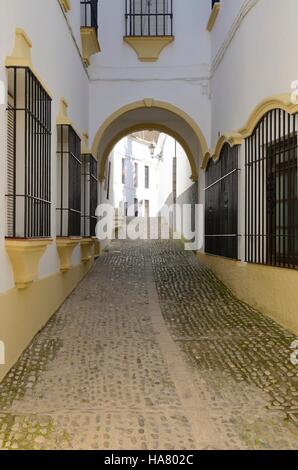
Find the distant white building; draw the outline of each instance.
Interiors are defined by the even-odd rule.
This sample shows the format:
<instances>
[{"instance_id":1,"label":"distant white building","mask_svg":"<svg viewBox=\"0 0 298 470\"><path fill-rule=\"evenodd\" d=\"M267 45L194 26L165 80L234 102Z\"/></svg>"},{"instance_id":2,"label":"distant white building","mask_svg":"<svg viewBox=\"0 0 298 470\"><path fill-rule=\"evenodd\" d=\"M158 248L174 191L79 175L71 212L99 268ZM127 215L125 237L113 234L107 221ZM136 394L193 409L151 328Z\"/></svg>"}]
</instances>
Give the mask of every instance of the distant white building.
<instances>
[{"instance_id":1,"label":"distant white building","mask_svg":"<svg viewBox=\"0 0 298 470\"><path fill-rule=\"evenodd\" d=\"M145 131L125 137L117 143L107 163L107 177L104 184L102 197L105 202L112 204L114 208L118 210L119 216L138 217L157 217L165 205L192 203L197 190L193 196L192 191L196 186L189 177L191 171L189 161L182 147L170 136L156 132Z\"/></svg>"}]
</instances>

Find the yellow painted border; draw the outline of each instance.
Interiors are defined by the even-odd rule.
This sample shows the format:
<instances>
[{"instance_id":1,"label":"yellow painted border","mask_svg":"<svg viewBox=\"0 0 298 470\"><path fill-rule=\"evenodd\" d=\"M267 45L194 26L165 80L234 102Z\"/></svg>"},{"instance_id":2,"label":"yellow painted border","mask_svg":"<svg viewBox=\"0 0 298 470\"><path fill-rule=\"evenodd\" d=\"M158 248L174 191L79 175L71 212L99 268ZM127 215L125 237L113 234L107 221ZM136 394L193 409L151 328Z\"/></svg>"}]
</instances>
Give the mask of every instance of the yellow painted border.
<instances>
[{"instance_id":1,"label":"yellow painted border","mask_svg":"<svg viewBox=\"0 0 298 470\"><path fill-rule=\"evenodd\" d=\"M237 132L224 134L220 136L214 150L209 150L204 156L201 168L206 171L210 159L216 161L219 159L222 148L225 143L229 143L232 147L236 145L241 145L244 139L251 136L260 120L269 112L275 109L280 109L285 111L291 115L297 113L298 113L298 104L293 104L290 93L286 93L267 98L257 105L249 117L245 125Z\"/></svg>"},{"instance_id":2,"label":"yellow painted border","mask_svg":"<svg viewBox=\"0 0 298 470\"><path fill-rule=\"evenodd\" d=\"M38 273L39 263L47 248L52 243L52 239L6 239L5 243L5 247L11 262L13 271L15 284L18 289L26 289L37 279Z\"/></svg>"},{"instance_id":3,"label":"yellow painted border","mask_svg":"<svg viewBox=\"0 0 298 470\"><path fill-rule=\"evenodd\" d=\"M213 6L210 17L208 22L207 27L208 32L211 32L214 26L220 10L221 8L221 4L220 2L216 2Z\"/></svg>"},{"instance_id":4,"label":"yellow painted border","mask_svg":"<svg viewBox=\"0 0 298 470\"><path fill-rule=\"evenodd\" d=\"M71 8L70 1L68 0L59 0L59 2L65 13L66 13L71 10Z\"/></svg>"},{"instance_id":5,"label":"yellow painted border","mask_svg":"<svg viewBox=\"0 0 298 470\"><path fill-rule=\"evenodd\" d=\"M20 67L29 68L33 74L40 83L51 99L52 95L51 93L36 72L33 66L31 56L32 43L26 32L20 28L16 28L15 35L14 49L11 56L6 57L5 62L5 67Z\"/></svg>"},{"instance_id":6,"label":"yellow painted border","mask_svg":"<svg viewBox=\"0 0 298 470\"><path fill-rule=\"evenodd\" d=\"M174 36L170 36L156 37L152 36L144 37L124 36L124 41L137 53L138 59L142 62L155 62L158 60L163 49L174 41Z\"/></svg>"},{"instance_id":7,"label":"yellow painted border","mask_svg":"<svg viewBox=\"0 0 298 470\"><path fill-rule=\"evenodd\" d=\"M74 249L79 245L81 238L66 238L62 237L56 239L56 246L58 253L60 261L60 271L63 273L67 272L71 269L72 265L71 260Z\"/></svg>"},{"instance_id":8,"label":"yellow painted border","mask_svg":"<svg viewBox=\"0 0 298 470\"><path fill-rule=\"evenodd\" d=\"M298 319L297 310L298 300L297 277L297 271L292 269L282 269L278 267L273 267L240 262L199 252L197 255L200 262L209 267L238 298L250 305L296 334L298 334Z\"/></svg>"},{"instance_id":9,"label":"yellow painted border","mask_svg":"<svg viewBox=\"0 0 298 470\"><path fill-rule=\"evenodd\" d=\"M206 170L209 162L212 158L216 163L220 158L220 156L223 148L226 143L227 143L232 147L236 146L237 145L241 145L243 141L243 137L240 133L236 133L234 134L225 134L220 137L218 141L214 150L206 153L204 157L202 165L202 169Z\"/></svg>"},{"instance_id":10,"label":"yellow painted border","mask_svg":"<svg viewBox=\"0 0 298 470\"><path fill-rule=\"evenodd\" d=\"M133 126L129 126L123 130L118 133L112 140L106 148L101 161L100 168L100 181L104 180L106 176L105 174L106 170L106 162L110 154L117 143L123 138L130 134L144 130L157 130L161 132L169 135L176 140L181 146L184 150L189 160L192 173L190 178L194 181L198 181L198 176L196 164L194 159L190 148L187 142L176 132L164 124L156 123L154 124L145 122L141 124L137 124Z\"/></svg>"},{"instance_id":11,"label":"yellow painted border","mask_svg":"<svg viewBox=\"0 0 298 470\"><path fill-rule=\"evenodd\" d=\"M56 119L56 124L57 126L61 126L66 125L64 126L69 126L74 130L78 137L82 140L82 138L81 134L76 128L74 124L71 120L68 115L68 104L65 98L62 97L60 101L60 108L59 113Z\"/></svg>"},{"instance_id":12,"label":"yellow painted border","mask_svg":"<svg viewBox=\"0 0 298 470\"><path fill-rule=\"evenodd\" d=\"M0 295L0 324L1 340L5 345L5 354L6 364L0 367L0 381L3 379L35 336L46 324L50 318L58 309L82 279L88 272L92 265L91 262L88 264L81 264L74 267L65 274L57 273L52 276L34 282L30 288L25 290L20 291L16 289L12 289L5 293Z\"/></svg>"},{"instance_id":13,"label":"yellow painted border","mask_svg":"<svg viewBox=\"0 0 298 470\"><path fill-rule=\"evenodd\" d=\"M153 107L168 111L179 117L187 123L194 133L198 141L201 153L202 156L206 154L208 150L207 142L202 131L193 119L186 113L179 108L171 104L150 98L148 98L141 101L137 101L124 106L108 117L96 133L92 147L92 152L94 155L98 155L100 144L105 133L114 122L118 119L125 116L127 114L132 111L144 108L149 108ZM186 150L188 146L188 156L191 157L190 163L193 171L192 177L196 180L198 178L197 167L193 156L191 153L188 145L186 145ZM105 166L106 160L100 162L100 172L99 176L100 180L103 180L105 176ZM185 148L185 141L179 136L178 142ZM106 151L104 153L105 159L109 158ZM175 132L176 139L178 136L175 131L171 131L172 135ZM155 128L155 123L151 123L150 126ZM106 146L112 147L109 142ZM113 137L114 142L117 140Z\"/></svg>"},{"instance_id":14,"label":"yellow painted border","mask_svg":"<svg viewBox=\"0 0 298 470\"><path fill-rule=\"evenodd\" d=\"M292 103L291 98L291 94L285 93L286 94L277 95L266 99L256 106L245 125L245 126L240 129L239 132L245 138L249 137L253 132L255 128L264 115L270 111L274 109L279 109L283 110L292 115L298 112L298 105Z\"/></svg>"},{"instance_id":15,"label":"yellow painted border","mask_svg":"<svg viewBox=\"0 0 298 470\"><path fill-rule=\"evenodd\" d=\"M84 62L87 68L90 64L90 57L95 54L101 52L101 48L98 39L96 31L94 27L81 27L80 30L82 46L82 55Z\"/></svg>"}]
</instances>

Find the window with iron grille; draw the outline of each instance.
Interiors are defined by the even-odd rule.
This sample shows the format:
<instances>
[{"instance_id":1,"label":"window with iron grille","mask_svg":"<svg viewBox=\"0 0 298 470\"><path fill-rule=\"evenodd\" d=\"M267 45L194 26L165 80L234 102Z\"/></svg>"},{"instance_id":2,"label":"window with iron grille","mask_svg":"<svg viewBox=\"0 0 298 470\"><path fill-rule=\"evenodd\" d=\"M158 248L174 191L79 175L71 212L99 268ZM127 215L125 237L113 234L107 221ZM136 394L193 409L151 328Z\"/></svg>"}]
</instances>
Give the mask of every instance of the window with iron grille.
<instances>
[{"instance_id":1,"label":"window with iron grille","mask_svg":"<svg viewBox=\"0 0 298 470\"><path fill-rule=\"evenodd\" d=\"M85 154L82 158L82 190L82 222L81 233L83 237L94 237L97 223L96 211L98 203L98 186L97 169L98 165L96 159L90 154Z\"/></svg>"},{"instance_id":2,"label":"window with iron grille","mask_svg":"<svg viewBox=\"0 0 298 470\"><path fill-rule=\"evenodd\" d=\"M223 148L218 162L210 161L206 173L205 206L205 251L208 253L233 259L238 259L238 147L231 148L227 143Z\"/></svg>"},{"instance_id":3,"label":"window with iron grille","mask_svg":"<svg viewBox=\"0 0 298 470\"><path fill-rule=\"evenodd\" d=\"M82 163L81 150L81 140L73 128L69 125L57 125L58 140L57 147L57 171L57 184L58 188L57 195L57 237L81 236L81 167Z\"/></svg>"},{"instance_id":4,"label":"window with iron grille","mask_svg":"<svg viewBox=\"0 0 298 470\"><path fill-rule=\"evenodd\" d=\"M7 111L8 115L7 152L8 163L7 202L7 238L46 238L51 236L51 99L41 84L28 67L8 67L8 104Z\"/></svg>"},{"instance_id":5,"label":"window with iron grille","mask_svg":"<svg viewBox=\"0 0 298 470\"><path fill-rule=\"evenodd\" d=\"M254 263L294 269L298 269L298 212L297 167L298 163L297 152L297 115L290 115L285 111L278 108L267 113L256 126L252 135L246 139L246 261Z\"/></svg>"},{"instance_id":6,"label":"window with iron grille","mask_svg":"<svg viewBox=\"0 0 298 470\"><path fill-rule=\"evenodd\" d=\"M145 37L151 36L155 37L166 36L173 36L173 0L126 0L126 36L133 37Z\"/></svg>"},{"instance_id":7,"label":"window with iron grille","mask_svg":"<svg viewBox=\"0 0 298 470\"><path fill-rule=\"evenodd\" d=\"M150 171L149 166L145 166L145 189L149 189L150 183Z\"/></svg>"},{"instance_id":8,"label":"window with iron grille","mask_svg":"<svg viewBox=\"0 0 298 470\"><path fill-rule=\"evenodd\" d=\"M96 30L96 34L98 34L98 0L82 0L81 3L81 27L86 28L93 28Z\"/></svg>"}]
</instances>

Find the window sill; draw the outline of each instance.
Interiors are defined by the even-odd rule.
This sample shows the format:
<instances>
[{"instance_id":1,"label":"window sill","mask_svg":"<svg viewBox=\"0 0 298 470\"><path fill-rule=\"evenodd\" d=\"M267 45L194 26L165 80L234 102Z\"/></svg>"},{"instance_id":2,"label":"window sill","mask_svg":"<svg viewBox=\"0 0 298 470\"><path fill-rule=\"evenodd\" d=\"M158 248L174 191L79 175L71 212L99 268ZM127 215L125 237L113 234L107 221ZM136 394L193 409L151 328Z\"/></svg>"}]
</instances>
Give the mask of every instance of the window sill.
<instances>
[{"instance_id":1,"label":"window sill","mask_svg":"<svg viewBox=\"0 0 298 470\"><path fill-rule=\"evenodd\" d=\"M91 251L94 244L94 240L91 238L85 238L80 241L81 249L81 261L85 264L87 264L92 258L92 251Z\"/></svg>"},{"instance_id":2,"label":"window sill","mask_svg":"<svg viewBox=\"0 0 298 470\"><path fill-rule=\"evenodd\" d=\"M221 3L220 2L216 2L213 6L209 20L207 25L207 29L210 33L211 32L214 26L218 15L221 7Z\"/></svg>"},{"instance_id":3,"label":"window sill","mask_svg":"<svg viewBox=\"0 0 298 470\"><path fill-rule=\"evenodd\" d=\"M71 269L72 265L72 264L71 260L73 252L76 246L80 243L81 239L80 237L60 237L56 239L56 245L58 253L60 260L60 270L63 274L67 272Z\"/></svg>"},{"instance_id":4,"label":"window sill","mask_svg":"<svg viewBox=\"0 0 298 470\"><path fill-rule=\"evenodd\" d=\"M14 275L15 284L18 289L26 289L37 279L39 263L48 245L52 243L52 239L6 239L5 244L6 250L11 261Z\"/></svg>"},{"instance_id":5,"label":"window sill","mask_svg":"<svg viewBox=\"0 0 298 470\"><path fill-rule=\"evenodd\" d=\"M156 62L159 58L161 53L164 48L174 41L174 36L147 36L143 37L133 36L125 36L124 41L135 51L137 55L139 60L143 62Z\"/></svg>"},{"instance_id":6,"label":"window sill","mask_svg":"<svg viewBox=\"0 0 298 470\"><path fill-rule=\"evenodd\" d=\"M82 53L83 58L84 62L87 67L90 65L90 57L95 54L96 54L102 51L101 50L97 35L96 29L92 27L81 27L80 31L81 31Z\"/></svg>"}]
</instances>

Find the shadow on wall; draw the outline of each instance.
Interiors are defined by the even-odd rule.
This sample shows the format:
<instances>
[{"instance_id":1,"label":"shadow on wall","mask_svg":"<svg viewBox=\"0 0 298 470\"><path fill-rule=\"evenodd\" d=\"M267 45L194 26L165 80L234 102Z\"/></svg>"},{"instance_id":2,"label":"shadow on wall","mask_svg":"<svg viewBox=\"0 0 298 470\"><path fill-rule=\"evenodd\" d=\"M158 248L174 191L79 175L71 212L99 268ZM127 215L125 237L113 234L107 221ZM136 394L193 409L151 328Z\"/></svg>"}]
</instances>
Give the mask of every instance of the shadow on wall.
<instances>
[{"instance_id":1,"label":"shadow on wall","mask_svg":"<svg viewBox=\"0 0 298 470\"><path fill-rule=\"evenodd\" d=\"M181 208L181 213L183 213L183 205L191 205L191 220L186 220L187 224L192 232L196 231L195 230L195 207L199 200L198 197L198 182L194 182L188 189L178 196L176 201L176 205ZM163 206L159 209L159 213L161 213L169 207L174 204L173 193L170 193ZM175 225L173 218L170 218L170 228L175 229L174 225Z\"/></svg>"}]
</instances>

